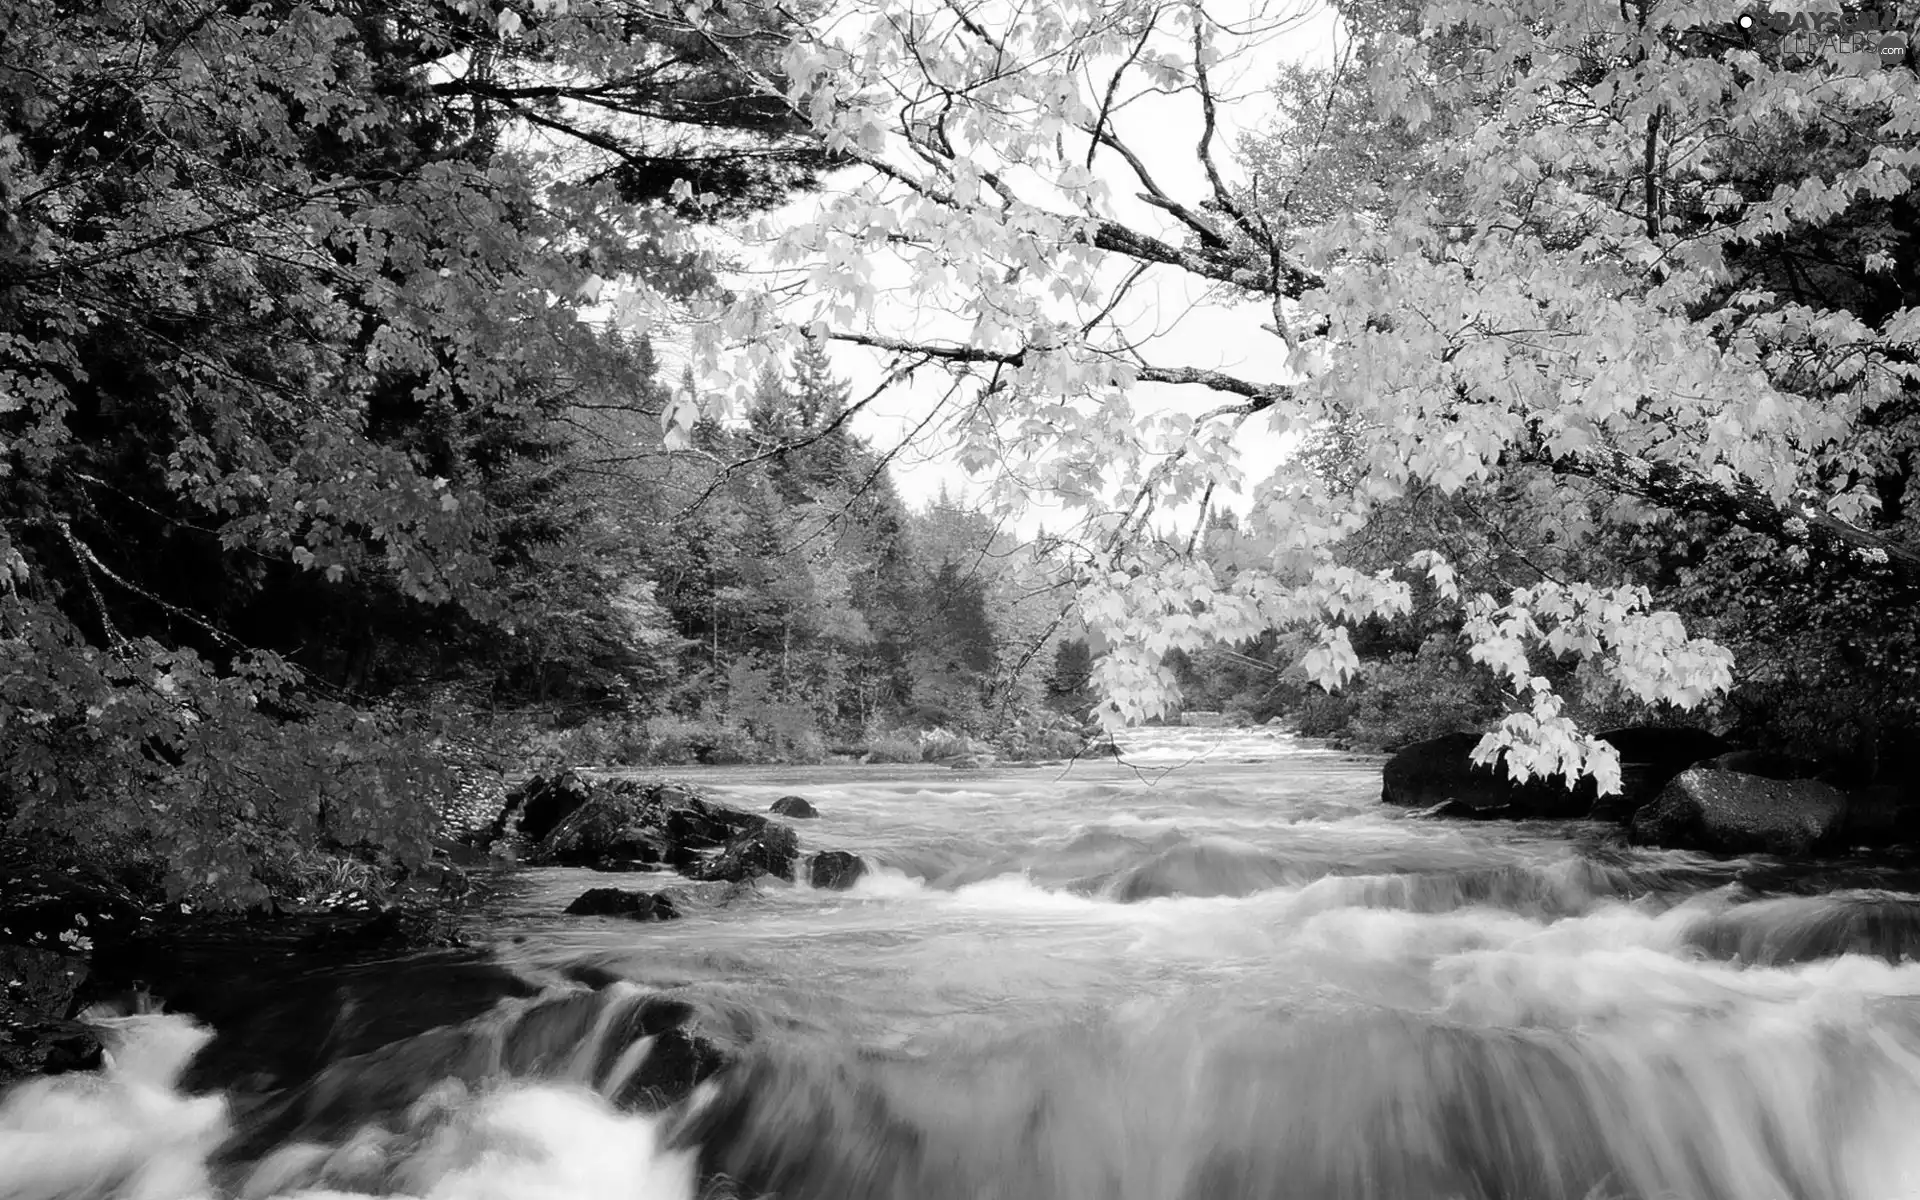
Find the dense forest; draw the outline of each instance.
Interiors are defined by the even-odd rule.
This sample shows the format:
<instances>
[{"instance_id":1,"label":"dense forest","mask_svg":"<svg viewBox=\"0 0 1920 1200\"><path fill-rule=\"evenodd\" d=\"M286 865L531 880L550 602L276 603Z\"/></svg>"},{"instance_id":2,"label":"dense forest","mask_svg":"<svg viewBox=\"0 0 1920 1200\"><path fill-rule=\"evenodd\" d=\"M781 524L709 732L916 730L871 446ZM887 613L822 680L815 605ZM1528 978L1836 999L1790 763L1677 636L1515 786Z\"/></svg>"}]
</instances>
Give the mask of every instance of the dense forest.
<instances>
[{"instance_id":1,"label":"dense forest","mask_svg":"<svg viewBox=\"0 0 1920 1200\"><path fill-rule=\"evenodd\" d=\"M665 386L648 336L583 318L611 277L643 277L670 298L712 290L719 262L690 243L686 229L780 202L833 162L746 82L789 36L777 12L740 14L721 57L676 18L623 7L575 9L564 40L531 44L506 20L460 4L184 6L128 1L98 5L18 4L0 21L0 435L0 828L36 853L151 869L172 893L251 902L342 855L417 862L466 776L563 758L593 762L816 761L832 750L899 758L989 750L1057 753L1078 746L1077 721L1041 718L1061 604L994 524L947 505L907 512L877 455L848 430L845 392L818 351L769 372L744 420L702 425L695 445L668 454L660 445ZM563 100L554 76L588 81Z\"/></svg>"},{"instance_id":2,"label":"dense forest","mask_svg":"<svg viewBox=\"0 0 1920 1200\"><path fill-rule=\"evenodd\" d=\"M660 450L663 391L649 342L637 346L637 388L604 411L583 414L571 483L578 517L546 550L538 574L542 618L514 636L512 654L482 671L471 647L458 647L438 673L408 663L390 682L397 689L424 678L446 679L462 711L494 711L548 733L535 741L567 760L645 763L820 762L831 752L895 762L978 754L1053 758L1079 750L1087 702L1053 680L1069 600L1044 557L989 518L942 495L917 512L898 499L885 459L849 429L848 390L817 346L798 354L790 375L766 372L740 422L702 422L686 451Z\"/></svg>"}]
</instances>

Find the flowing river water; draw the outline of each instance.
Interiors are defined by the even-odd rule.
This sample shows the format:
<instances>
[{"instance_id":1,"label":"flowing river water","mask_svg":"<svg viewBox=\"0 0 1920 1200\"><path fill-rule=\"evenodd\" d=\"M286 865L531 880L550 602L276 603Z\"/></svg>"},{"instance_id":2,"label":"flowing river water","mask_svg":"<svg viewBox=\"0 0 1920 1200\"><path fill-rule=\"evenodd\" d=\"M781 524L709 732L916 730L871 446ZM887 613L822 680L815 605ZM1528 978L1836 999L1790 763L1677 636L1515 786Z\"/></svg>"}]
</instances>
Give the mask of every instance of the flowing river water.
<instances>
[{"instance_id":1,"label":"flowing river water","mask_svg":"<svg viewBox=\"0 0 1920 1200\"><path fill-rule=\"evenodd\" d=\"M272 1118L181 1085L180 1066L208 1035L180 1016L121 1018L115 1061L101 1076L36 1081L0 1102L0 1196L6 1200L401 1195L437 1198L687 1200L704 1195L776 1196L781 1200L1694 1200L1920 1197L1920 963L1920 875L1883 862L1794 867L1625 848L1609 827L1431 820L1379 804L1379 761L1325 751L1272 731L1160 730L1131 738L1127 761L962 773L917 767L715 769L693 775L723 802L758 811L788 792L812 799L821 819L797 822L804 848L856 851L872 869L850 892L777 884L689 898L683 920L648 924L557 915L585 886L659 886L669 881L555 869L505 878L483 914L494 952L528 982L526 995L362 1059ZM637 1111L635 1082L668 1047L652 1016L669 1004L692 1013L739 1058L668 1111Z\"/></svg>"}]
</instances>

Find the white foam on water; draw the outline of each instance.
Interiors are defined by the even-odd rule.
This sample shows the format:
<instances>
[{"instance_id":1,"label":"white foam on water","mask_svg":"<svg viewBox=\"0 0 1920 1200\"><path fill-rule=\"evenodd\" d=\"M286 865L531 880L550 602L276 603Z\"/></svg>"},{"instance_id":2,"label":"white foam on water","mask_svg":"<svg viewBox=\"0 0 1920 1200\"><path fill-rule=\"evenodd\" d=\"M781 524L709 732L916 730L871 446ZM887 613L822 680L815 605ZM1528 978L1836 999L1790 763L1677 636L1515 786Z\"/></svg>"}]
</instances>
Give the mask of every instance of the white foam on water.
<instances>
[{"instance_id":1,"label":"white foam on water","mask_svg":"<svg viewBox=\"0 0 1920 1200\"><path fill-rule=\"evenodd\" d=\"M453 1087L417 1111L399 1137L371 1130L339 1147L287 1146L255 1168L242 1200L320 1200L343 1192L434 1200L691 1200L697 1190L694 1153L664 1150L659 1118L615 1112L597 1095L583 1088L511 1083L472 1099Z\"/></svg>"},{"instance_id":2,"label":"white foam on water","mask_svg":"<svg viewBox=\"0 0 1920 1200\"><path fill-rule=\"evenodd\" d=\"M206 1194L212 1188L205 1162L230 1131L227 1103L218 1096L188 1097L175 1086L190 1057L212 1036L204 1027L182 1017L153 1014L100 1020L107 1057L102 1071L26 1081L0 1097L0 1200L89 1200L98 1196L126 1200L185 1200Z\"/></svg>"},{"instance_id":3,"label":"white foam on water","mask_svg":"<svg viewBox=\"0 0 1920 1200\"><path fill-rule=\"evenodd\" d=\"M242 1200L328 1200L333 1197L380 1195L428 1200L691 1200L696 1192L693 1152L664 1150L661 1118L615 1112L602 1097L582 1086L512 1083L475 1095L450 1082L431 1092L395 1131L370 1125L337 1146L297 1144L280 1147L255 1168L242 1191ZM112 1048L103 1070L28 1081L0 1097L0 1200L216 1200L217 1192L209 1163L234 1126L224 1097L185 1095L176 1086L186 1063L210 1034L183 1016L157 1014L100 1021Z\"/></svg>"}]
</instances>

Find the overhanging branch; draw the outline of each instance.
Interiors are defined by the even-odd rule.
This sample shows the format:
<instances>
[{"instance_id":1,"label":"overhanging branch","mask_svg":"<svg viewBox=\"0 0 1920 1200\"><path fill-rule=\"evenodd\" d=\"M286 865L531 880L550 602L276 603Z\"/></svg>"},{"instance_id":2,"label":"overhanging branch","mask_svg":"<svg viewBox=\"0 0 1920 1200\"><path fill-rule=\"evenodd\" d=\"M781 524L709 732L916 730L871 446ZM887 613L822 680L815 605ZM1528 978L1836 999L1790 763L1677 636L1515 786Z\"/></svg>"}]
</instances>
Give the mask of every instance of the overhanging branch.
<instances>
[{"instance_id":1,"label":"overhanging branch","mask_svg":"<svg viewBox=\"0 0 1920 1200\"><path fill-rule=\"evenodd\" d=\"M1718 518L1770 538L1783 546L1798 547L1827 564L1843 564L1849 574L1905 587L1920 588L1920 553L1907 545L1849 523L1812 505L1780 505L1751 482L1741 481L1730 485L1708 480L1678 464L1655 461L1608 448L1590 448L1555 457L1536 447L1521 458L1550 467L1555 473L1590 479L1618 493L1629 495L1673 511Z\"/></svg>"}]
</instances>

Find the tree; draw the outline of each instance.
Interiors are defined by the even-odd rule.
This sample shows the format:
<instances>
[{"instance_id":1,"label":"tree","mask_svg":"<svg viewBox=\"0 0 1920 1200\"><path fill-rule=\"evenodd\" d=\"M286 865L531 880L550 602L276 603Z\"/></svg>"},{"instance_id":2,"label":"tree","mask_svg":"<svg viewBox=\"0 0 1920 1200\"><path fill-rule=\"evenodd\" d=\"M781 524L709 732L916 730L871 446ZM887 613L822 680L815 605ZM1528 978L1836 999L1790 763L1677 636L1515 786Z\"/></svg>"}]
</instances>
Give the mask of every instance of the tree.
<instances>
[{"instance_id":1,"label":"tree","mask_svg":"<svg viewBox=\"0 0 1920 1200\"><path fill-rule=\"evenodd\" d=\"M891 4L840 5L788 50L789 85L762 84L810 123L815 140L861 168L805 221L765 230L770 256L806 282L797 303L756 289L715 310L702 369L744 387L757 363L810 335L873 348L904 372L937 367L956 378L950 425L970 466L1001 469L994 496L1010 509L1043 492L1086 513L1075 572L1109 721L1141 719L1172 701L1167 655L1284 626L1317 631L1304 666L1328 686L1353 674L1352 626L1407 611L1418 578L1457 611L1473 660L1502 677L1517 707L1480 747L1521 773L1591 772L1616 785L1615 755L1574 728L1542 664L1569 655L1643 703L1697 708L1726 691L1733 663L1621 570L1545 580L1497 594L1462 591L1456 566L1430 546L1375 572L1342 565L1339 547L1379 507L1428 486L1442 493L1525 478L1546 504L1596 492L1608 523L1667 513L1750 530L1809 571L1910 595L1920 568L1901 507L1915 391L1912 190L1920 109L1909 61L1835 39L1795 50L1750 43L1717 8L1647 1L1619 6L1441 0L1355 16L1374 119L1419 149L1389 193L1312 225L1293 225L1278 179L1229 177L1218 123L1223 83L1282 23L1225 19L1200 3L1113 3L1004 12L962 4L901 17ZM1186 279L1270 314L1267 365L1240 373L1155 357L1168 343L1142 343L1126 301L1142 280ZM1293 471L1245 486L1238 463L1248 444L1333 427L1357 431L1351 488ZM1133 115L1154 91L1191 102L1193 190L1165 186ZM1230 579L1152 522L1187 505L1229 502L1245 511ZM1197 399L1169 413L1135 405L1145 384L1188 389ZM863 264L884 250L900 263L884 280ZM902 289L949 320L888 303ZM683 404L670 420L681 437L698 412Z\"/></svg>"},{"instance_id":2,"label":"tree","mask_svg":"<svg viewBox=\"0 0 1920 1200\"><path fill-rule=\"evenodd\" d=\"M611 275L645 279L665 299L712 287L712 267L685 235L687 221L779 199L829 159L783 105L763 98L784 17L756 11L723 26L728 53L716 58L683 21L615 0L483 9L467 4L27 2L0 19L0 439L0 826L108 860L160 856L174 891L257 901L273 872L305 852L364 847L417 857L451 780L430 745L454 725L441 714L406 710L398 688L480 661L511 685L547 692L557 680L523 656L475 649L526 634L537 658L593 659L600 697L653 671L649 602L595 565L571 477L578 410L605 405L630 365L628 342L580 320Z\"/></svg>"}]
</instances>

